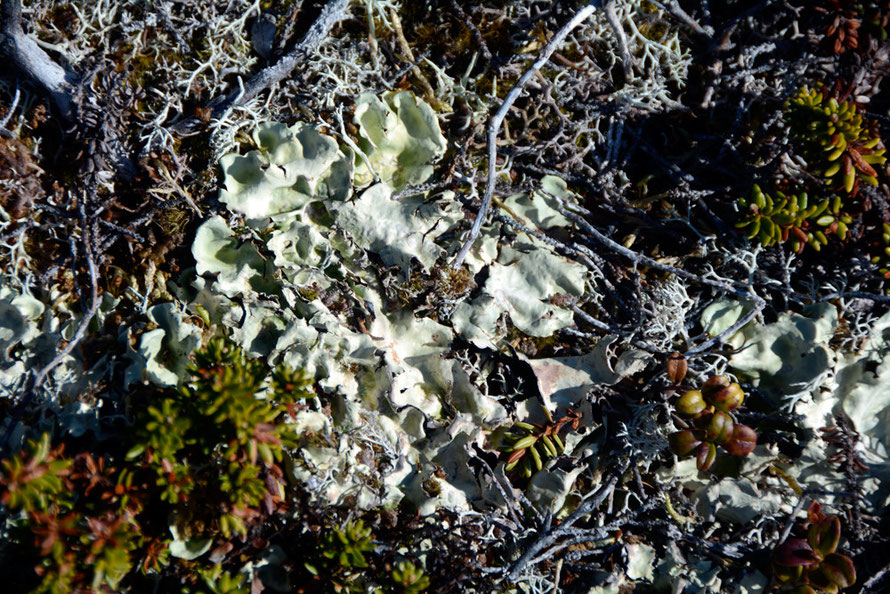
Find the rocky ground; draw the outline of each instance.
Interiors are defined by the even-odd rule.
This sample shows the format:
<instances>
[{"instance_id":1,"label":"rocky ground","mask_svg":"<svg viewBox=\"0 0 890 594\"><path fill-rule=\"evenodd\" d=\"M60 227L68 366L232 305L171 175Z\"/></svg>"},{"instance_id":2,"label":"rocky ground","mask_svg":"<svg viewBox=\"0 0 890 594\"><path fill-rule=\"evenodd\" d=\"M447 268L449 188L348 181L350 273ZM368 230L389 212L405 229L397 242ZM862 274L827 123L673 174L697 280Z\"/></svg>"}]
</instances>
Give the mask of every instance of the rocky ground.
<instances>
[{"instance_id":1,"label":"rocky ground","mask_svg":"<svg viewBox=\"0 0 890 594\"><path fill-rule=\"evenodd\" d=\"M0 569L12 591L243 592L881 592L889 588L890 396L890 189L883 137L889 131L890 1L619 0L566 2L164 0L2 0L0 83Z\"/></svg>"}]
</instances>

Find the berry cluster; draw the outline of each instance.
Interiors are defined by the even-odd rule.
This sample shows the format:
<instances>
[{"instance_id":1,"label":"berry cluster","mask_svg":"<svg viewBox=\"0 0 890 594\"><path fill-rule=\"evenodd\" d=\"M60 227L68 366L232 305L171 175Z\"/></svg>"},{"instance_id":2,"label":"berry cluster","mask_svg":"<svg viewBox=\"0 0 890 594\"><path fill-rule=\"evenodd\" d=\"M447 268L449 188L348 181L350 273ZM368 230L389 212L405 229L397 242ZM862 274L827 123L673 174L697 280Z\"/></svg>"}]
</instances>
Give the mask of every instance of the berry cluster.
<instances>
[{"instance_id":1,"label":"berry cluster","mask_svg":"<svg viewBox=\"0 0 890 594\"><path fill-rule=\"evenodd\" d=\"M679 456L695 455L698 469L705 472L711 467L716 458L718 445L722 447L732 456L746 456L754 449L758 437L753 429L736 421L731 413L743 404L745 394L739 384L731 382L726 376L718 375L710 378L703 384L700 390L688 390L677 400L676 409L681 415L689 419L689 428L672 433L668 438L672 451Z\"/></svg>"}]
</instances>

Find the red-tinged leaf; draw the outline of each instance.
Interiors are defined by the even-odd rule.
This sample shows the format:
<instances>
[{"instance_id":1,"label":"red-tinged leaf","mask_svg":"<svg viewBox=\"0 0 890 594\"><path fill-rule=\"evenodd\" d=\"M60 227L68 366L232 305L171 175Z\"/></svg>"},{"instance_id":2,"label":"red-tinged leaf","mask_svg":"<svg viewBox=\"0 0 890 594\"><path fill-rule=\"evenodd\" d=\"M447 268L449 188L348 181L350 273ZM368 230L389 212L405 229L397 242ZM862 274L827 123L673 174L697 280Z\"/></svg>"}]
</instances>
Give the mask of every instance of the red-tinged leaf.
<instances>
[{"instance_id":1,"label":"red-tinged leaf","mask_svg":"<svg viewBox=\"0 0 890 594\"><path fill-rule=\"evenodd\" d=\"M703 400L702 393L697 390L689 390L682 395L677 401L676 408L679 413L685 416L692 417L696 417L704 412L707 407L707 403Z\"/></svg>"},{"instance_id":2,"label":"red-tinged leaf","mask_svg":"<svg viewBox=\"0 0 890 594\"><path fill-rule=\"evenodd\" d=\"M819 572L825 576L826 580L840 588L845 588L854 584L856 580L856 576L855 567L852 560L844 554L832 553L825 558L819 567Z\"/></svg>"},{"instance_id":3,"label":"red-tinged leaf","mask_svg":"<svg viewBox=\"0 0 890 594\"><path fill-rule=\"evenodd\" d=\"M694 451L702 442L703 436L700 431L682 430L671 434L668 438L671 449L674 453L681 457L688 455Z\"/></svg>"},{"instance_id":4,"label":"red-tinged leaf","mask_svg":"<svg viewBox=\"0 0 890 594\"><path fill-rule=\"evenodd\" d=\"M700 471L705 472L711 467L716 457L716 446L711 443L703 443L699 445L696 456L697 467Z\"/></svg>"},{"instance_id":5,"label":"red-tinged leaf","mask_svg":"<svg viewBox=\"0 0 890 594\"><path fill-rule=\"evenodd\" d=\"M807 520L809 524L815 524L821 522L826 516L821 510L821 504L817 501L814 500L810 505L807 510Z\"/></svg>"},{"instance_id":6,"label":"red-tinged leaf","mask_svg":"<svg viewBox=\"0 0 890 594\"><path fill-rule=\"evenodd\" d=\"M265 492L263 496L263 502L266 513L271 516L275 510L275 502L272 496L269 492Z\"/></svg>"},{"instance_id":7,"label":"red-tinged leaf","mask_svg":"<svg viewBox=\"0 0 890 594\"><path fill-rule=\"evenodd\" d=\"M864 160L862 158L859 153L856 149L850 148L848 151L854 162L857 169L869 176L873 177L877 177L877 172Z\"/></svg>"},{"instance_id":8,"label":"red-tinged leaf","mask_svg":"<svg viewBox=\"0 0 890 594\"><path fill-rule=\"evenodd\" d=\"M799 538L793 538L787 540L773 551L772 558L773 565L787 567L804 567L817 565L821 559L814 553L807 540Z\"/></svg>"},{"instance_id":9,"label":"red-tinged leaf","mask_svg":"<svg viewBox=\"0 0 890 594\"><path fill-rule=\"evenodd\" d=\"M819 568L815 568L807 574L807 580L816 590L822 594L837 594L838 590L837 586L827 578L826 574L822 573Z\"/></svg>"},{"instance_id":10,"label":"red-tinged leaf","mask_svg":"<svg viewBox=\"0 0 890 594\"><path fill-rule=\"evenodd\" d=\"M802 566L792 567L773 565L773 574L777 582L784 584L794 583L799 581L803 577L804 569Z\"/></svg>"},{"instance_id":11,"label":"red-tinged leaf","mask_svg":"<svg viewBox=\"0 0 890 594\"><path fill-rule=\"evenodd\" d=\"M709 401L717 410L729 412L738 409L744 401L745 395L743 390L738 383L732 383L727 386L715 392L710 396Z\"/></svg>"},{"instance_id":12,"label":"red-tinged leaf","mask_svg":"<svg viewBox=\"0 0 890 594\"><path fill-rule=\"evenodd\" d=\"M808 531L808 541L811 547L820 555L824 557L835 552L840 538L841 527L839 518L835 515L831 515L824 518L820 521L811 525Z\"/></svg>"},{"instance_id":13,"label":"red-tinged leaf","mask_svg":"<svg viewBox=\"0 0 890 594\"><path fill-rule=\"evenodd\" d=\"M738 456L745 456L751 453L755 447L757 442L757 434L753 429L745 425L739 424L735 424L732 437L724 446L731 455Z\"/></svg>"},{"instance_id":14,"label":"red-tinged leaf","mask_svg":"<svg viewBox=\"0 0 890 594\"><path fill-rule=\"evenodd\" d=\"M511 453L511 454L507 459L506 464L508 465L513 463L517 461L523 457L527 453L527 448L525 449L517 450Z\"/></svg>"},{"instance_id":15,"label":"red-tinged leaf","mask_svg":"<svg viewBox=\"0 0 890 594\"><path fill-rule=\"evenodd\" d=\"M215 564L220 563L224 560L228 554L232 551L234 547L231 542L225 542L211 551L209 558L210 562Z\"/></svg>"},{"instance_id":16,"label":"red-tinged leaf","mask_svg":"<svg viewBox=\"0 0 890 594\"><path fill-rule=\"evenodd\" d=\"M733 437L734 429L734 423L732 418L728 413L721 411L717 411L711 417L706 429L707 439L717 444L724 445Z\"/></svg>"},{"instance_id":17,"label":"red-tinged leaf","mask_svg":"<svg viewBox=\"0 0 890 594\"><path fill-rule=\"evenodd\" d=\"M701 391L705 399L710 401L711 396L715 393L730 385L731 381L726 375L716 375L711 377L702 384Z\"/></svg>"},{"instance_id":18,"label":"red-tinged leaf","mask_svg":"<svg viewBox=\"0 0 890 594\"><path fill-rule=\"evenodd\" d=\"M688 361L680 352L675 352L670 355L667 364L668 375L672 383L677 384L681 383L686 377L688 369Z\"/></svg>"}]
</instances>

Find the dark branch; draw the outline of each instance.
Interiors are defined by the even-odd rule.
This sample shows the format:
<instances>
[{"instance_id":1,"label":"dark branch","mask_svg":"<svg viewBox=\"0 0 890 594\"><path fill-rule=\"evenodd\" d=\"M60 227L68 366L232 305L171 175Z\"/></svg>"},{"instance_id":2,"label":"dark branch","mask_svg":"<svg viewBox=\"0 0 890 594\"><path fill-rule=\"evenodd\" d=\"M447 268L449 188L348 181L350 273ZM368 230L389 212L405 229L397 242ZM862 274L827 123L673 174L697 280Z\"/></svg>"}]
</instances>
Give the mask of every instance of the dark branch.
<instances>
[{"instance_id":1,"label":"dark branch","mask_svg":"<svg viewBox=\"0 0 890 594\"><path fill-rule=\"evenodd\" d=\"M262 91L280 82L289 76L306 57L309 51L320 44L329 34L335 25L347 17L349 0L334 0L323 8L320 14L303 39L287 54L282 57L277 63L262 70L247 81L244 85L210 101L208 106L214 119L222 119L234 108L244 105ZM190 117L172 126L171 130L178 133L192 132L200 121Z\"/></svg>"},{"instance_id":2,"label":"dark branch","mask_svg":"<svg viewBox=\"0 0 890 594\"><path fill-rule=\"evenodd\" d=\"M67 71L49 57L23 30L20 0L2 0L0 7L0 55L5 56L17 69L43 89L50 97L63 118L70 122L74 119L73 97L75 93L76 75Z\"/></svg>"}]
</instances>

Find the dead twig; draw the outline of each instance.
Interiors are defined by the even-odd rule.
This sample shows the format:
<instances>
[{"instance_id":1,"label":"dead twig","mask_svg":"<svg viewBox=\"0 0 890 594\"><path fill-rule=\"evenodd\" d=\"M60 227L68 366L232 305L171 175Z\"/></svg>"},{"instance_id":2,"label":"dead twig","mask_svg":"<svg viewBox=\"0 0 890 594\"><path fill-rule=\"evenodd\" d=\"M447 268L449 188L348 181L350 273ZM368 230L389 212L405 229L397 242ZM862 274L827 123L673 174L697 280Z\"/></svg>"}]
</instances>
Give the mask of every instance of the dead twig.
<instances>
[{"instance_id":1,"label":"dead twig","mask_svg":"<svg viewBox=\"0 0 890 594\"><path fill-rule=\"evenodd\" d=\"M325 5L318 17L302 40L276 63L262 70L245 82L242 86L212 100L206 106L211 109L211 118L222 119L234 108L244 105L258 94L287 78L306 58L310 51L321 43L330 33L334 26L346 18L349 11L349 0L334 0ZM171 131L182 134L194 131L201 121L195 118L190 118L181 121L171 127Z\"/></svg>"},{"instance_id":2,"label":"dead twig","mask_svg":"<svg viewBox=\"0 0 890 594\"><path fill-rule=\"evenodd\" d=\"M486 218L492 202L496 182L497 148L497 137L507 113L519 96L526 85L562 43L571 31L581 24L601 6L601 0L594 0L577 12L565 25L563 25L540 52L534 62L521 76L509 92L498 110L490 119L487 132L488 166L486 187L481 205L469 234L453 263L454 268L460 267L478 237L483 223Z\"/></svg>"},{"instance_id":3,"label":"dead twig","mask_svg":"<svg viewBox=\"0 0 890 594\"><path fill-rule=\"evenodd\" d=\"M87 267L90 279L91 303L85 313L72 338L56 355L51 361L37 372L33 386L30 391L29 395L41 387L52 370L64 361L86 334L89 325L98 310L101 301L98 286L98 271L91 244L90 226L87 219L86 208L81 201L81 234L83 254Z\"/></svg>"},{"instance_id":4,"label":"dead twig","mask_svg":"<svg viewBox=\"0 0 890 594\"><path fill-rule=\"evenodd\" d=\"M614 0L609 0L604 7L604 10L608 24L612 29L618 43L625 80L630 82L633 78L633 69L632 65L633 59L628 48L627 37L615 10L615 4Z\"/></svg>"},{"instance_id":5,"label":"dead twig","mask_svg":"<svg viewBox=\"0 0 890 594\"><path fill-rule=\"evenodd\" d=\"M33 381L25 387L22 398L17 404L0 446L0 452L10 446L9 440L18 422L33 399L35 394L44 384L52 371L65 360L85 337L90 324L98 311L101 301L98 284L98 269L93 251L90 219L96 211L87 214L86 195L80 202L81 241L83 258L87 267L90 281L91 302L71 339L56 354L52 359L32 376Z\"/></svg>"},{"instance_id":6,"label":"dead twig","mask_svg":"<svg viewBox=\"0 0 890 594\"><path fill-rule=\"evenodd\" d=\"M64 119L70 122L74 120L75 112L73 104L76 91L77 78L75 74L67 71L49 57L37 44L33 39L26 35L22 26L21 0L2 0L0 9L0 55L5 55L17 69L46 91Z\"/></svg>"},{"instance_id":7,"label":"dead twig","mask_svg":"<svg viewBox=\"0 0 890 594\"><path fill-rule=\"evenodd\" d=\"M724 281L708 279L690 272L657 261L627 248L604 235L583 218L569 210L564 200L556 195L548 194L557 201L557 210L588 233L598 242L613 251L632 261L635 266L643 265L664 272L670 273L735 295L744 299L750 299L761 305L763 299L750 291L749 287L743 283L736 281Z\"/></svg>"},{"instance_id":8,"label":"dead twig","mask_svg":"<svg viewBox=\"0 0 890 594\"><path fill-rule=\"evenodd\" d=\"M9 121L18 105L18 102L20 98L20 90L18 84L16 84L14 96L11 104L7 113L0 122L0 135L7 135L13 138L13 134L5 128L6 125Z\"/></svg>"},{"instance_id":9,"label":"dead twig","mask_svg":"<svg viewBox=\"0 0 890 594\"><path fill-rule=\"evenodd\" d=\"M663 1L655 0L651 0L656 6L667 12L676 19L688 27L697 34L710 38L709 31L703 27L680 6L678 0L669 0Z\"/></svg>"},{"instance_id":10,"label":"dead twig","mask_svg":"<svg viewBox=\"0 0 890 594\"><path fill-rule=\"evenodd\" d=\"M766 302L762 299L754 304L754 308L729 327L724 330L717 335L693 348L688 349L684 354L686 357L703 352L722 342L728 337L733 335L747 324L764 309Z\"/></svg>"},{"instance_id":11,"label":"dead twig","mask_svg":"<svg viewBox=\"0 0 890 594\"><path fill-rule=\"evenodd\" d=\"M877 592L881 591L877 587L890 573L890 563L881 569L865 582L863 584L861 593L873 592Z\"/></svg>"},{"instance_id":12,"label":"dead twig","mask_svg":"<svg viewBox=\"0 0 890 594\"><path fill-rule=\"evenodd\" d=\"M613 491L621 477L630 465L630 461L625 461L619 469L607 480L602 484L599 489L579 506L568 518L555 528L551 529L545 529L512 566L506 574L509 581L515 582L523 570L534 562L541 552L569 532L573 525L593 512Z\"/></svg>"}]
</instances>

